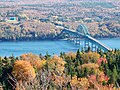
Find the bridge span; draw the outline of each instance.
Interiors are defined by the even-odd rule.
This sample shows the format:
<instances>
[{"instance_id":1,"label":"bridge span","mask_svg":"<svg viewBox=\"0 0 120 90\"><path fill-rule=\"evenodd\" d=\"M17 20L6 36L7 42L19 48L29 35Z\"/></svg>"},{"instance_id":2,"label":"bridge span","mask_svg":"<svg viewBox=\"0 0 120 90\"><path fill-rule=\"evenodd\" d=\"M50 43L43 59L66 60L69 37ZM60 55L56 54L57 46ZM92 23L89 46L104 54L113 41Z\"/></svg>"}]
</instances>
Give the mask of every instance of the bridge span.
<instances>
[{"instance_id":1,"label":"bridge span","mask_svg":"<svg viewBox=\"0 0 120 90\"><path fill-rule=\"evenodd\" d=\"M72 42L77 45L79 45L80 49L83 50L81 49L86 50L87 50L89 46L91 50L94 51L100 50L105 51L111 51L112 49L106 46L100 42L96 39L90 36L89 32L86 26L82 24L81 25L80 24L76 30L72 30L65 28L63 28L61 32L58 36L58 37L63 36L61 37L68 38L66 39Z\"/></svg>"}]
</instances>

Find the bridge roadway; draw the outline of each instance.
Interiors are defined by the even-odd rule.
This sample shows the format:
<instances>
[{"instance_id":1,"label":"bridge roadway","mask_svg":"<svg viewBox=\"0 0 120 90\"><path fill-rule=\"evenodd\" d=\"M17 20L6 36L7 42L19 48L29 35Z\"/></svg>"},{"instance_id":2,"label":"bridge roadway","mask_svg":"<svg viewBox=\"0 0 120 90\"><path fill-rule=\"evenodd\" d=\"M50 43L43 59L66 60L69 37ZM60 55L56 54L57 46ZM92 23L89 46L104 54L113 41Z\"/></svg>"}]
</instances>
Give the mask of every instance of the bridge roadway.
<instances>
[{"instance_id":1,"label":"bridge roadway","mask_svg":"<svg viewBox=\"0 0 120 90\"><path fill-rule=\"evenodd\" d=\"M76 30L71 30L64 28L60 34L65 33L74 34L75 36L79 36L80 37L81 36L89 41L90 41L95 44L99 47L101 48L105 51L111 51L112 49L106 46L94 38L89 35L85 35L82 33L75 31Z\"/></svg>"},{"instance_id":2,"label":"bridge roadway","mask_svg":"<svg viewBox=\"0 0 120 90\"><path fill-rule=\"evenodd\" d=\"M96 39L90 36L91 35L86 35L87 38L100 46L104 48L104 50L111 51L112 49L106 46L100 42Z\"/></svg>"}]
</instances>

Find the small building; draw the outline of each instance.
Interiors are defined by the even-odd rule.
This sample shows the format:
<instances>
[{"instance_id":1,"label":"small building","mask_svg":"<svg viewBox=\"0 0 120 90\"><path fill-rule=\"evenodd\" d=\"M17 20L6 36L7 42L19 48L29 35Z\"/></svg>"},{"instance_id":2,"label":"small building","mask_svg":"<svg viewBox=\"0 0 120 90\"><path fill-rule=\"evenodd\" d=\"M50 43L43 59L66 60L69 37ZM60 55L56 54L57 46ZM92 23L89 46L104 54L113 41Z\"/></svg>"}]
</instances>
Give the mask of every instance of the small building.
<instances>
[{"instance_id":1,"label":"small building","mask_svg":"<svg viewBox=\"0 0 120 90\"><path fill-rule=\"evenodd\" d=\"M7 18L6 22L15 24L20 23L18 21L18 17L11 16Z\"/></svg>"}]
</instances>

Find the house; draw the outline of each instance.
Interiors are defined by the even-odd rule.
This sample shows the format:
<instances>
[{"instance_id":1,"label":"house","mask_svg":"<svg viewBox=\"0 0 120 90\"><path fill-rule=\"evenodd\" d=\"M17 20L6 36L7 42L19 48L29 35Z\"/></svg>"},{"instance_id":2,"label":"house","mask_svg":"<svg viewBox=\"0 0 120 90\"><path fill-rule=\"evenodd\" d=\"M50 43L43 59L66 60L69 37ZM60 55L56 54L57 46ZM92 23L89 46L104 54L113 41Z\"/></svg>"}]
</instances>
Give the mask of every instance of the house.
<instances>
[{"instance_id":1,"label":"house","mask_svg":"<svg viewBox=\"0 0 120 90\"><path fill-rule=\"evenodd\" d=\"M6 18L6 22L15 24L20 23L18 21L18 17L13 15L12 17L11 15Z\"/></svg>"}]
</instances>

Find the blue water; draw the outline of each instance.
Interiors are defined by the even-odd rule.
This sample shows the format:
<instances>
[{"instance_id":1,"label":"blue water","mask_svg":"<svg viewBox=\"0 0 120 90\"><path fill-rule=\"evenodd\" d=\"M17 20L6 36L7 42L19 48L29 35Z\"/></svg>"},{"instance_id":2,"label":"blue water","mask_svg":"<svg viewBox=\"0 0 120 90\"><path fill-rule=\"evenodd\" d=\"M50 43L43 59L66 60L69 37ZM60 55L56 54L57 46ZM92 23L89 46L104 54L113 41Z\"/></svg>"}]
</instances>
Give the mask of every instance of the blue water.
<instances>
[{"instance_id":1,"label":"blue water","mask_svg":"<svg viewBox=\"0 0 120 90\"><path fill-rule=\"evenodd\" d=\"M120 38L115 38L113 39L106 39L98 40L101 42L105 45L113 49L116 49L114 48L119 49L120 49Z\"/></svg>"},{"instance_id":2,"label":"blue water","mask_svg":"<svg viewBox=\"0 0 120 90\"><path fill-rule=\"evenodd\" d=\"M57 54L58 56L60 52L69 52L71 51L76 52L79 47L75 45L68 41L58 40L60 41L35 41L19 42L0 42L0 56L9 56L13 55L15 56L19 56L24 53L30 53L30 52L35 54L39 54L41 53L43 55L47 54L45 53L47 52L52 55ZM115 48L120 49L120 39L105 39L103 40L98 40L100 41L107 46L109 46L111 48Z\"/></svg>"},{"instance_id":3,"label":"blue water","mask_svg":"<svg viewBox=\"0 0 120 90\"><path fill-rule=\"evenodd\" d=\"M35 54L39 54L41 53L43 55L47 54L45 53L47 52L52 55L55 54L59 55L60 52L65 52L74 51L74 52L76 51L78 47L76 47L76 45L70 43L70 42L60 40L58 41L35 41L19 42L0 42L0 56L11 56L13 54L15 56L19 56L24 53L30 53L30 52Z\"/></svg>"}]
</instances>

